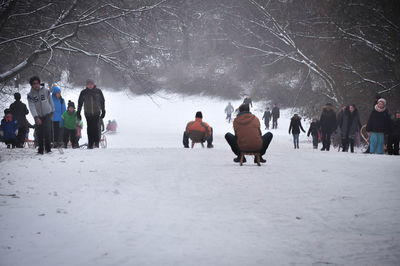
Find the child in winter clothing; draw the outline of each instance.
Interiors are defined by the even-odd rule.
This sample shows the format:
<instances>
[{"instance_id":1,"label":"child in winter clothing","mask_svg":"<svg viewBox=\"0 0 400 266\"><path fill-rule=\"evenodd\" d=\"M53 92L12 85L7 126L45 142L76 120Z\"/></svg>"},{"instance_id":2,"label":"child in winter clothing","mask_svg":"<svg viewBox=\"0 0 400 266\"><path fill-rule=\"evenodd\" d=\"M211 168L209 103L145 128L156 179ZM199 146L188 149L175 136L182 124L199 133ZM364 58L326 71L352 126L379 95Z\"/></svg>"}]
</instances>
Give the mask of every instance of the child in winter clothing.
<instances>
[{"instance_id":1,"label":"child in winter clothing","mask_svg":"<svg viewBox=\"0 0 400 266\"><path fill-rule=\"evenodd\" d=\"M53 125L52 130L53 128L53 134L52 138L54 146L58 146L61 141L61 137L63 129L63 120L62 115L66 110L65 102L61 95L61 90L58 86L54 86L52 89L52 98L54 106L54 114L52 118Z\"/></svg>"},{"instance_id":2,"label":"child in winter clothing","mask_svg":"<svg viewBox=\"0 0 400 266\"><path fill-rule=\"evenodd\" d=\"M313 119L307 134L308 138L309 137L311 133L312 137L313 143L313 148L316 149L318 149L318 132L319 128L318 121L317 119Z\"/></svg>"},{"instance_id":3,"label":"child in winter clothing","mask_svg":"<svg viewBox=\"0 0 400 266\"><path fill-rule=\"evenodd\" d=\"M0 135L4 136L4 141L7 146L7 148L15 148L17 145L18 125L17 121L14 119L9 109L5 109L4 112L5 115L1 122L0 127Z\"/></svg>"},{"instance_id":4,"label":"child in winter clothing","mask_svg":"<svg viewBox=\"0 0 400 266\"><path fill-rule=\"evenodd\" d=\"M395 115L391 122L391 126L388 139L388 153L391 155L399 155L399 151L400 133L400 111L396 111Z\"/></svg>"},{"instance_id":5,"label":"child in winter clothing","mask_svg":"<svg viewBox=\"0 0 400 266\"><path fill-rule=\"evenodd\" d=\"M63 113L62 116L64 127L64 135L63 139L64 143L64 148L67 148L68 141L70 140L72 145L72 148L76 148L78 147L77 134L76 127L77 127L79 123L78 122L77 113L75 110L75 106L73 102L69 101L68 104L68 110Z\"/></svg>"},{"instance_id":6,"label":"child in winter clothing","mask_svg":"<svg viewBox=\"0 0 400 266\"><path fill-rule=\"evenodd\" d=\"M291 121L289 129L289 135L292 131L293 137L294 147L295 149L299 149L299 142L300 128L305 134L305 131L302 126L301 123L301 118L297 115L299 114L294 114L294 115L291 119Z\"/></svg>"},{"instance_id":7,"label":"child in winter clothing","mask_svg":"<svg viewBox=\"0 0 400 266\"><path fill-rule=\"evenodd\" d=\"M367 124L366 131L369 132L370 138L370 153L384 154L384 134L388 132L390 128L390 117L387 109L386 108L386 100L382 98L377 101L377 103L371 113Z\"/></svg>"}]
</instances>

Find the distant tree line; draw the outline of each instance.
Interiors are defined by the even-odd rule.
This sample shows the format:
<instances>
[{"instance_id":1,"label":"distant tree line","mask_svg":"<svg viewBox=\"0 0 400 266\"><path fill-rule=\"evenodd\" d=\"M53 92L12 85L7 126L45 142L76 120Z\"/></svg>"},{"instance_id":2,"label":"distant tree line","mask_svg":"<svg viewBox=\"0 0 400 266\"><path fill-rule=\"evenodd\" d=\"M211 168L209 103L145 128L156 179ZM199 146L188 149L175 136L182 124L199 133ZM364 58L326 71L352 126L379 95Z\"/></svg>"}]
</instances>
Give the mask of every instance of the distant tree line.
<instances>
[{"instance_id":1,"label":"distant tree line","mask_svg":"<svg viewBox=\"0 0 400 266\"><path fill-rule=\"evenodd\" d=\"M361 111L369 111L376 93L381 92L383 97L389 98L389 108L400 108L400 6L396 0L306 0L302 1L286 0L141 0L132 1L120 0L74 0L70 1L54 0L2 0L0 4L0 94L9 94L14 91L12 83L25 83L29 76L37 73L46 82L59 81L62 71L68 70L70 82L77 86L83 85L86 78L94 78L102 86L118 90L127 88L136 93L151 94L161 89L186 94L204 94L218 96L228 99L237 99L246 93L252 95L253 99L288 107L296 108L309 117L317 115L322 105L329 101L338 107L344 104L356 103Z\"/></svg>"}]
</instances>

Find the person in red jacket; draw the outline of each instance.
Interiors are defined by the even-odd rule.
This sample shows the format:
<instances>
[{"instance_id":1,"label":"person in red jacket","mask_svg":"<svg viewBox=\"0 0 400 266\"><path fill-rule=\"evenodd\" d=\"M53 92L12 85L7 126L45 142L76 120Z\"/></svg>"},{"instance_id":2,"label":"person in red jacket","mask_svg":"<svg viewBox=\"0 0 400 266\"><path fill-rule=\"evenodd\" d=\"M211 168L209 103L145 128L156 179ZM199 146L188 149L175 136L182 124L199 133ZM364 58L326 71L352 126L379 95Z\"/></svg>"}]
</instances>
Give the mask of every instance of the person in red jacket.
<instances>
[{"instance_id":1,"label":"person in red jacket","mask_svg":"<svg viewBox=\"0 0 400 266\"><path fill-rule=\"evenodd\" d=\"M193 141L202 143L206 141L207 141L207 148L212 148L214 147L212 143L213 141L213 131L212 127L202 120L203 116L202 117L202 112L198 111L195 116L195 120L193 121L188 122L186 129L183 135L183 144L185 148L189 148L189 138Z\"/></svg>"}]
</instances>

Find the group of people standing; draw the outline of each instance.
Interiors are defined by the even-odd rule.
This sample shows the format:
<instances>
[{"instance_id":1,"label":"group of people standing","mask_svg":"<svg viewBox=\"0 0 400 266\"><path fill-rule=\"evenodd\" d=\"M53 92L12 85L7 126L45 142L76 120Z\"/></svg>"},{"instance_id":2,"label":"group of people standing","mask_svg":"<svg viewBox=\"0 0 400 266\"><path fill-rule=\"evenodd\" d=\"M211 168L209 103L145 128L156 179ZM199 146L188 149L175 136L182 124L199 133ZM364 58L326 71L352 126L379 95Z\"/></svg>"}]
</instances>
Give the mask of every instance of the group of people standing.
<instances>
[{"instance_id":1,"label":"group of people standing","mask_svg":"<svg viewBox=\"0 0 400 266\"><path fill-rule=\"evenodd\" d=\"M51 91L43 86L38 76L33 76L29 81L31 89L27 96L29 108L35 122L35 137L37 141L39 154L50 153L52 147L58 148L62 147L67 148L67 145L70 141L73 149L79 147L78 141L81 135L81 130L83 126L81 111L83 107L87 123L88 143L88 148L91 149L99 147L101 133L99 125L105 116L105 100L102 91L97 88L93 80L87 80L85 89L81 91L78 101L78 108L76 112L74 102L69 101L67 106L61 94L61 89L57 86L53 86ZM10 108L5 110L5 117L2 121L1 130L5 142L9 148L14 147L22 148L27 137L29 125L26 116L29 112L25 104L20 101L21 97L20 93L15 93L15 102L11 104Z\"/></svg>"}]
</instances>

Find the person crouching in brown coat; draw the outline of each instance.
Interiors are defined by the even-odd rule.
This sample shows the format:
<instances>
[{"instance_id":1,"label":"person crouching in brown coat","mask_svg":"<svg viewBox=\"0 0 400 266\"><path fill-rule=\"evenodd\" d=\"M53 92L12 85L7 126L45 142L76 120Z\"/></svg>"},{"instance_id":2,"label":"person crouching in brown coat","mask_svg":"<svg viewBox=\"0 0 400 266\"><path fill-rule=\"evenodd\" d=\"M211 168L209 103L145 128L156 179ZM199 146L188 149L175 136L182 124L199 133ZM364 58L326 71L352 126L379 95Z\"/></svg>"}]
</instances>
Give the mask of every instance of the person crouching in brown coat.
<instances>
[{"instance_id":1,"label":"person crouching in brown coat","mask_svg":"<svg viewBox=\"0 0 400 266\"><path fill-rule=\"evenodd\" d=\"M269 132L263 135L261 134L260 123L259 119L254 115L250 113L248 104L242 104L239 108L239 113L233 123L235 135L230 133L226 133L225 138L230 146L232 150L236 156L238 157L234 158L234 162L240 162L240 158L241 152L259 152L261 156L260 160L263 164L267 161L261 157L265 154L265 153L273 137L273 134ZM254 159L254 160L256 164L256 159ZM246 160L244 158L244 163Z\"/></svg>"}]
</instances>

